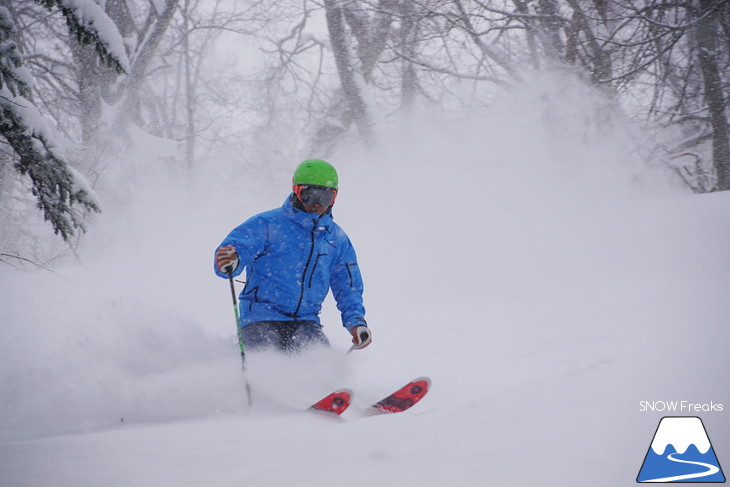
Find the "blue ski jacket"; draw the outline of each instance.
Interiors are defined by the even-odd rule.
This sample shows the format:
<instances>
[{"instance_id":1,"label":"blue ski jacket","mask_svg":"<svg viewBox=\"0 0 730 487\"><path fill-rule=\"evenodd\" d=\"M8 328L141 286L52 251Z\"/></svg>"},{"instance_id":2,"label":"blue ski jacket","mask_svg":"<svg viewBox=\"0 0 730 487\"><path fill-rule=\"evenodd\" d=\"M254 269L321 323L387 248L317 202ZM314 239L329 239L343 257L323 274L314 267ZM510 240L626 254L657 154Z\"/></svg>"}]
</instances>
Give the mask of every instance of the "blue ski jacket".
<instances>
[{"instance_id":1,"label":"blue ski jacket","mask_svg":"<svg viewBox=\"0 0 730 487\"><path fill-rule=\"evenodd\" d=\"M288 321L295 320L320 322L318 316L325 298L331 288L342 318L342 323L348 330L357 325L365 325L365 311L362 298L363 284L354 249L347 235L334 221L330 212L320 216L315 213L309 213L293 207L291 195L281 207L254 216L230 232L220 246L233 245L238 253L239 263L232 276L236 276L246 269L246 284L240 295L240 326L259 321ZM214 264L216 275L228 279L228 274L220 272Z\"/></svg>"}]
</instances>

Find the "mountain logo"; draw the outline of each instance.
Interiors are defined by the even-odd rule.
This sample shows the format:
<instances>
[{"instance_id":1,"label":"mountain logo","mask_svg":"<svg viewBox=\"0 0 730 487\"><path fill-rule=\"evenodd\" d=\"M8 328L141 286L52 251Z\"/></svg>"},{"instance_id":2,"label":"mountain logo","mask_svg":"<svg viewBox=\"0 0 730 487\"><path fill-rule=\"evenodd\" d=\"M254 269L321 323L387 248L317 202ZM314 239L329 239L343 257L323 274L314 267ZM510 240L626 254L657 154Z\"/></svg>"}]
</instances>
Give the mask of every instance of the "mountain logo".
<instances>
[{"instance_id":1,"label":"mountain logo","mask_svg":"<svg viewBox=\"0 0 730 487\"><path fill-rule=\"evenodd\" d=\"M722 483L726 480L708 436L704 425L699 417L663 417L660 422L646 455L637 479L638 483L652 482L657 483L679 482Z\"/></svg>"}]
</instances>

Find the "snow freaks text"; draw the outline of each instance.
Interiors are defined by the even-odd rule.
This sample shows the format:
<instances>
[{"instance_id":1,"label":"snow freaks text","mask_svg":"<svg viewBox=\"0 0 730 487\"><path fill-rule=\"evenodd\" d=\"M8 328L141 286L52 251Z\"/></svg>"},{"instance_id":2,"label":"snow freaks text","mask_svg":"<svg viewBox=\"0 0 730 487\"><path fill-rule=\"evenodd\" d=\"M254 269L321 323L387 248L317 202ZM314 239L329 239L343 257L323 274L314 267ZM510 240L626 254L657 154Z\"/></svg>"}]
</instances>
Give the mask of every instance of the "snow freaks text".
<instances>
[{"instance_id":1,"label":"snow freaks text","mask_svg":"<svg viewBox=\"0 0 730 487\"><path fill-rule=\"evenodd\" d=\"M678 401L666 401L662 400L656 401L646 401L642 400L639 404L639 412L665 412L688 413L711 412L722 412L724 408L723 403L708 402L710 403L696 403L684 400Z\"/></svg>"}]
</instances>

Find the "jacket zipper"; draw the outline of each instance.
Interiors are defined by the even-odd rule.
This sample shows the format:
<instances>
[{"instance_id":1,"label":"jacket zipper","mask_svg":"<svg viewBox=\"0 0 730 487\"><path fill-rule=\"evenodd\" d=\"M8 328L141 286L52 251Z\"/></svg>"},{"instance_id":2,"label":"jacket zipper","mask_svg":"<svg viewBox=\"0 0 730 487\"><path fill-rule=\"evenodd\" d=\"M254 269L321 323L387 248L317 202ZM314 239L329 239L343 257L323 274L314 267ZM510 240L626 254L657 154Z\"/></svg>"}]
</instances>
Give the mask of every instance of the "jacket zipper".
<instances>
[{"instance_id":1,"label":"jacket zipper","mask_svg":"<svg viewBox=\"0 0 730 487\"><path fill-rule=\"evenodd\" d=\"M309 277L308 284L308 288L312 288L313 277L316 271L317 266L319 261L321 257L323 257L327 255L326 253L321 253L317 255Z\"/></svg>"},{"instance_id":2,"label":"jacket zipper","mask_svg":"<svg viewBox=\"0 0 730 487\"><path fill-rule=\"evenodd\" d=\"M313 226L311 233L311 244L308 258L302 275L301 284L301 288L299 301L295 310L292 316L295 320L296 319L302 305L305 291L306 283L306 277L307 271L311 262L314 251L315 243L315 234L319 221L320 217L318 217Z\"/></svg>"},{"instance_id":3,"label":"jacket zipper","mask_svg":"<svg viewBox=\"0 0 730 487\"><path fill-rule=\"evenodd\" d=\"M349 277L350 287L353 287L353 278L352 273L350 268L355 266L358 264L354 263L346 263L345 266Z\"/></svg>"}]
</instances>

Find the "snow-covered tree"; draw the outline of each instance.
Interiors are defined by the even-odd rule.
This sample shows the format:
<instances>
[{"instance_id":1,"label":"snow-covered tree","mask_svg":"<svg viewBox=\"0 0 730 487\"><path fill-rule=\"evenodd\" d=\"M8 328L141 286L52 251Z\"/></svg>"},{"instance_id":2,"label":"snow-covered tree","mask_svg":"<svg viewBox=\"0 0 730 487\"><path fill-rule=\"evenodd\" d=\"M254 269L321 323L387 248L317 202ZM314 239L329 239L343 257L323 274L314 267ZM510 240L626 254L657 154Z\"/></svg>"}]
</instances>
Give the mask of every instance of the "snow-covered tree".
<instances>
[{"instance_id":1,"label":"snow-covered tree","mask_svg":"<svg viewBox=\"0 0 730 487\"><path fill-rule=\"evenodd\" d=\"M40 4L50 9L57 7L62 13L66 21L69 31L80 43L93 46L100 58L110 66L114 67L118 72L127 72L130 68L122 38L115 24L100 5L95 0L35 0Z\"/></svg>"},{"instance_id":2,"label":"snow-covered tree","mask_svg":"<svg viewBox=\"0 0 730 487\"><path fill-rule=\"evenodd\" d=\"M32 184L31 190L46 221L50 222L55 233L67 240L79 229L85 231L83 216L86 211L100 211L100 206L82 175L71 167L59 142L61 137L32 101L33 77L23 64L23 59L14 40L15 28L11 13L7 7L0 6L0 135L5 138L14 154L14 168L21 174L28 177ZM111 66L120 71L126 70L128 64L119 33L99 5L91 0L37 0L48 8L59 7L66 19L70 32L81 42L93 45L101 58Z\"/></svg>"}]
</instances>

